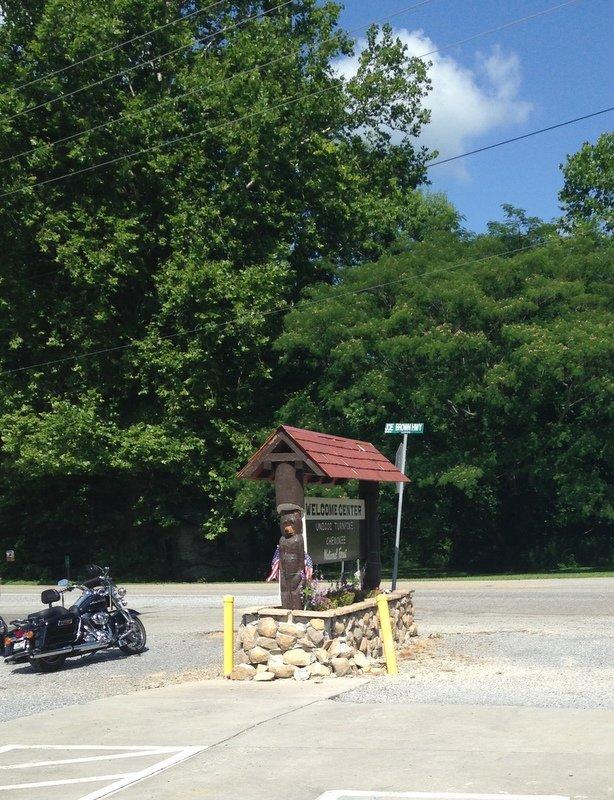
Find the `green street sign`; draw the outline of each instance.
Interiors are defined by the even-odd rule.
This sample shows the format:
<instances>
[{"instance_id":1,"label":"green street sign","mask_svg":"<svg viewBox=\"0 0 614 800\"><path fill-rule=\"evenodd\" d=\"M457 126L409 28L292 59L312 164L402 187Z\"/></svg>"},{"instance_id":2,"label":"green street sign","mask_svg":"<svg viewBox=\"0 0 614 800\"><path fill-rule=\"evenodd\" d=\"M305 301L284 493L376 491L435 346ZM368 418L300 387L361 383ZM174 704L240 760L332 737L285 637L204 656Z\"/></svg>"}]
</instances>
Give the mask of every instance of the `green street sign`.
<instances>
[{"instance_id":1,"label":"green street sign","mask_svg":"<svg viewBox=\"0 0 614 800\"><path fill-rule=\"evenodd\" d=\"M385 434L424 434L424 423L386 423L385 428Z\"/></svg>"}]
</instances>

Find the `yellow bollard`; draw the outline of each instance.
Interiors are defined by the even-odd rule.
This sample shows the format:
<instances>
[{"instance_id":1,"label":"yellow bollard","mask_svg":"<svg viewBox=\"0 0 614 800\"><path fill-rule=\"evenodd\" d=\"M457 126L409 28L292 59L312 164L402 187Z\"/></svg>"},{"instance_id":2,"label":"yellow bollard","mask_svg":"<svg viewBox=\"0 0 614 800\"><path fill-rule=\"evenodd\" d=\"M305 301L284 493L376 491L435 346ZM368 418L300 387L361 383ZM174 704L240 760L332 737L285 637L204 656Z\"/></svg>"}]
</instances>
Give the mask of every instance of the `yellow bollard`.
<instances>
[{"instance_id":1,"label":"yellow bollard","mask_svg":"<svg viewBox=\"0 0 614 800\"><path fill-rule=\"evenodd\" d=\"M378 594L377 599L378 611L380 623L381 636L383 643L388 675L398 675L398 670L394 643L391 626L388 602L385 594Z\"/></svg>"},{"instance_id":2,"label":"yellow bollard","mask_svg":"<svg viewBox=\"0 0 614 800\"><path fill-rule=\"evenodd\" d=\"M230 595L226 595L223 600L224 606L224 633L223 656L223 673L225 677L229 676L233 670L234 652L234 596Z\"/></svg>"}]
</instances>

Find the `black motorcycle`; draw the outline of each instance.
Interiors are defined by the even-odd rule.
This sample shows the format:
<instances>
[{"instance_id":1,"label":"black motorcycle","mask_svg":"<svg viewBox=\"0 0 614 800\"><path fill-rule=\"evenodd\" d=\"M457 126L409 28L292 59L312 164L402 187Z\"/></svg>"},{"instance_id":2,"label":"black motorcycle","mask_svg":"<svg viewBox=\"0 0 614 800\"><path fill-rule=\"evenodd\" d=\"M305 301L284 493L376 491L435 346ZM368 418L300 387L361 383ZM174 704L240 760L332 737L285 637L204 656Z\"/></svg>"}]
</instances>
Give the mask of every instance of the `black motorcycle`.
<instances>
[{"instance_id":1,"label":"black motorcycle","mask_svg":"<svg viewBox=\"0 0 614 800\"><path fill-rule=\"evenodd\" d=\"M49 589L42 592L40 601L49 608L28 615L27 619L13 620L4 635L4 663L13 664L28 661L40 672L52 672L61 669L66 659L116 647L127 655L138 654L144 651L146 643L146 631L137 611L129 608L125 599L126 589L116 586L109 576L109 569L91 565L86 570L86 580L81 584L72 584L66 579L59 581L57 589ZM68 610L64 606L64 594L75 589L81 590L82 594ZM52 605L61 600L62 606Z\"/></svg>"}]
</instances>

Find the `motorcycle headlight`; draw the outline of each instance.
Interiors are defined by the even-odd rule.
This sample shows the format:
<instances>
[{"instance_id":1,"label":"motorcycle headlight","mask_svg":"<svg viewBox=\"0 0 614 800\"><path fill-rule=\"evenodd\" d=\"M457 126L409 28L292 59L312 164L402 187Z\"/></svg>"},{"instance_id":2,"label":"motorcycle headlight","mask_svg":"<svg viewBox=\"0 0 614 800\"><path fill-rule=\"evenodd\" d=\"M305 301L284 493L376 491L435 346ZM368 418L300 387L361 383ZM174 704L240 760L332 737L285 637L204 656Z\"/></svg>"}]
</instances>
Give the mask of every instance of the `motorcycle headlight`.
<instances>
[{"instance_id":1,"label":"motorcycle headlight","mask_svg":"<svg viewBox=\"0 0 614 800\"><path fill-rule=\"evenodd\" d=\"M120 598L124 598L126 596L127 592L127 590L123 587L118 587L117 592Z\"/></svg>"}]
</instances>

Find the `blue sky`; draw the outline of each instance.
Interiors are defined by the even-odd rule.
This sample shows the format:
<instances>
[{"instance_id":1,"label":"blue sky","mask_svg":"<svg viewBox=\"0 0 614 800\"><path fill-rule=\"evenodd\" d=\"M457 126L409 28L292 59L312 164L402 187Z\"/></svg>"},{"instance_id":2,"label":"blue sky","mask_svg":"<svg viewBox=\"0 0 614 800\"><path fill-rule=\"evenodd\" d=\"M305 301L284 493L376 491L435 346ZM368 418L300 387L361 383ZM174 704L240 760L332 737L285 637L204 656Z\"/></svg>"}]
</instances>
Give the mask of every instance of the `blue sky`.
<instances>
[{"instance_id":1,"label":"blue sky","mask_svg":"<svg viewBox=\"0 0 614 800\"><path fill-rule=\"evenodd\" d=\"M424 139L448 156L614 105L614 2L610 0L578 0L572 4L516 26L431 56L434 88L431 101L433 122ZM470 230L481 231L490 219L500 219L502 202L525 208L529 213L549 220L559 213L557 195L563 180L558 166L585 141L595 141L603 131L614 129L614 112L431 170L432 190L443 191L466 218L465 224ZM416 55L510 21L560 4L564 0L433 0L427 4L391 19L391 24ZM410 0L346 0L341 20L346 29L352 29L418 2Z\"/></svg>"}]
</instances>

